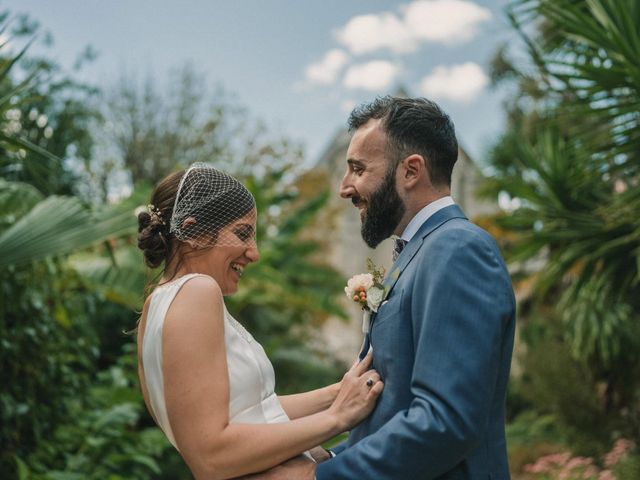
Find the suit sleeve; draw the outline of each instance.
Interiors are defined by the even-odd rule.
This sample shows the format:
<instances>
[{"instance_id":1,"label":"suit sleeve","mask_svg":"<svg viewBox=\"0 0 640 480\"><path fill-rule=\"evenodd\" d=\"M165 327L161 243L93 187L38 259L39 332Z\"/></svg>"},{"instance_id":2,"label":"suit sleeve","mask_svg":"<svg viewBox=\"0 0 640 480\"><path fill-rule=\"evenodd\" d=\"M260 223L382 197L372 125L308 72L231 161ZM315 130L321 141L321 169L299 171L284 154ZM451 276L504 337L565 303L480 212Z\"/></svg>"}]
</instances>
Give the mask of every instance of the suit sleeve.
<instances>
[{"instance_id":1,"label":"suit sleeve","mask_svg":"<svg viewBox=\"0 0 640 480\"><path fill-rule=\"evenodd\" d=\"M501 350L506 322L514 308L510 281L493 240L475 231L450 229L444 232L434 232L427 249L425 244L412 261L418 261L411 289L410 311L415 355L411 383L412 400L409 408L398 412L379 430L341 453L335 458L318 466L317 480L435 478L452 469L478 446L487 424L500 368Z\"/></svg>"}]
</instances>

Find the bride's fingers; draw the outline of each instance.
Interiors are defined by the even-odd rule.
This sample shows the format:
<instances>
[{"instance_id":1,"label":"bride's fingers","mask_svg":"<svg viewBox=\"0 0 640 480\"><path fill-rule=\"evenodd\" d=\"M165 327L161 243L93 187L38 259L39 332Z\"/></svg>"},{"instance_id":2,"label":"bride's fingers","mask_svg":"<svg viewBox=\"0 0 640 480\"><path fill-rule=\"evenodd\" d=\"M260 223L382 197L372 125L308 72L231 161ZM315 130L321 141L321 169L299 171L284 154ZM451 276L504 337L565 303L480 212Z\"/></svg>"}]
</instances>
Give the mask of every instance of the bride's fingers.
<instances>
[{"instance_id":1,"label":"bride's fingers","mask_svg":"<svg viewBox=\"0 0 640 480\"><path fill-rule=\"evenodd\" d=\"M355 373L359 376L361 375L368 370L371 365L373 358L373 354L371 349L364 358L364 359L355 365L353 369Z\"/></svg>"},{"instance_id":2,"label":"bride's fingers","mask_svg":"<svg viewBox=\"0 0 640 480\"><path fill-rule=\"evenodd\" d=\"M382 391L384 387L384 382L380 380L374 383L374 384L369 391L367 398L368 399L372 398L377 398L380 394Z\"/></svg>"},{"instance_id":3,"label":"bride's fingers","mask_svg":"<svg viewBox=\"0 0 640 480\"><path fill-rule=\"evenodd\" d=\"M361 376L366 379L366 383L368 386L372 386L374 382L375 383L381 379L380 375L377 371L372 369L372 370L367 371L366 373Z\"/></svg>"}]
</instances>

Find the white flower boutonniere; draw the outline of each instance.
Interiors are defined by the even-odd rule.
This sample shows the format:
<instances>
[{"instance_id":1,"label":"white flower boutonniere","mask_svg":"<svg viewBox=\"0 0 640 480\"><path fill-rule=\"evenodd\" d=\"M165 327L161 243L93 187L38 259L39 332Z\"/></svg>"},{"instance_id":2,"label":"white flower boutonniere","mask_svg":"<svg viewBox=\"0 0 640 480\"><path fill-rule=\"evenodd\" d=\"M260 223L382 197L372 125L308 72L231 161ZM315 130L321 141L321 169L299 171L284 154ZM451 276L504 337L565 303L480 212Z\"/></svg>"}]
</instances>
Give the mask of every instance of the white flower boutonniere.
<instances>
[{"instance_id":1,"label":"white flower boutonniere","mask_svg":"<svg viewBox=\"0 0 640 480\"><path fill-rule=\"evenodd\" d=\"M369 273L355 275L349 279L345 288L345 294L352 300L360 305L364 313L363 318L363 333L369 333L369 324L371 312L377 312L379 307L385 296L386 289L382 282L385 274L385 269L376 267L372 260L368 258L367 263Z\"/></svg>"}]
</instances>

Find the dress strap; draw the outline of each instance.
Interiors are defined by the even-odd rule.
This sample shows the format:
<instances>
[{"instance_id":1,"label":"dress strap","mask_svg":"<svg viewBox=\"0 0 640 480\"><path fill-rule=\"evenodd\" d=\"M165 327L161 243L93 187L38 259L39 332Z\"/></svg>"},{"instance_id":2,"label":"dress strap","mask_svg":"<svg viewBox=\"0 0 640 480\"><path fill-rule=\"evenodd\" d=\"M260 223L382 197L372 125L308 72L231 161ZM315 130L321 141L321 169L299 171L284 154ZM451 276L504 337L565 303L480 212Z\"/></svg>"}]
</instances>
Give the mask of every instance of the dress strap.
<instances>
[{"instance_id":1,"label":"dress strap","mask_svg":"<svg viewBox=\"0 0 640 480\"><path fill-rule=\"evenodd\" d=\"M192 278L199 276L208 276L200 273L188 273L176 279L166 283L159 285L155 288L154 292L159 289L177 286L180 287L187 281Z\"/></svg>"}]
</instances>

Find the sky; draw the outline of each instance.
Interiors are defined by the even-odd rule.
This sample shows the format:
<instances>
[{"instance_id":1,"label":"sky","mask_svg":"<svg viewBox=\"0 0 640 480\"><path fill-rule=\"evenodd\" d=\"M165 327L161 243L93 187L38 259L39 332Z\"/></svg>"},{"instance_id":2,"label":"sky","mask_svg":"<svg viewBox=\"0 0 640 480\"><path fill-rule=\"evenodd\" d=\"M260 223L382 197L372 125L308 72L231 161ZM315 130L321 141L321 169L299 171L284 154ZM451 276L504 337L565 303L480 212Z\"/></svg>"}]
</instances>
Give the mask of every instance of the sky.
<instances>
[{"instance_id":1,"label":"sky","mask_svg":"<svg viewBox=\"0 0 640 480\"><path fill-rule=\"evenodd\" d=\"M189 63L205 74L211 86L222 85L255 118L263 120L271 130L303 144L310 164L318 158L337 131L345 126L349 111L356 105L382 95L396 92L401 85L411 96L425 96L437 102L454 120L460 144L479 161L505 126L501 103L505 92L490 88L488 76L488 63L500 44L516 41L503 12L508 0L306 0L5 0L0 5L14 14L26 13L54 38L54 45L45 51L69 71L79 54L89 45L99 53L97 59L82 70L81 78L104 87L115 84L123 71L162 77L168 70Z\"/></svg>"}]
</instances>

